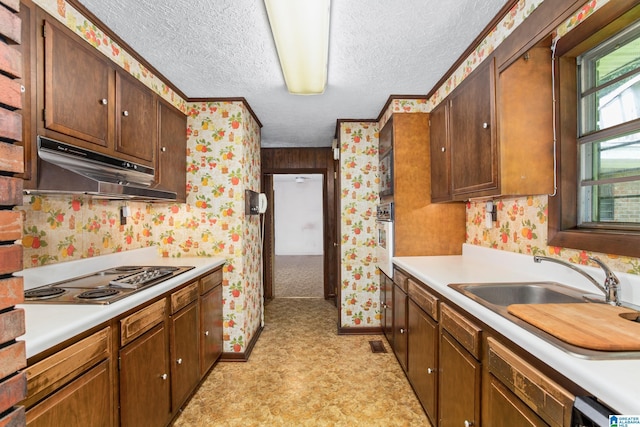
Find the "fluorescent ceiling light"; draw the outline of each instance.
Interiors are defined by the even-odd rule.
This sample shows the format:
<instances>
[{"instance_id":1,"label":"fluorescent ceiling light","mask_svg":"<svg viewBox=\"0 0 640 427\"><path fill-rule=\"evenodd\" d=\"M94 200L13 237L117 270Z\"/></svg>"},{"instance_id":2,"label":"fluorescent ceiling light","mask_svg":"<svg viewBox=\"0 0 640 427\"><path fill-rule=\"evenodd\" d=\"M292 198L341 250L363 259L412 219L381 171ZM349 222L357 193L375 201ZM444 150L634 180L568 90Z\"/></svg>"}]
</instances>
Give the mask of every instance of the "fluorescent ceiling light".
<instances>
[{"instance_id":1,"label":"fluorescent ceiling light","mask_svg":"<svg viewBox=\"0 0 640 427\"><path fill-rule=\"evenodd\" d=\"M290 93L297 94L320 94L324 92L327 78L327 69L329 38L330 0L264 0L285 81Z\"/></svg>"}]
</instances>

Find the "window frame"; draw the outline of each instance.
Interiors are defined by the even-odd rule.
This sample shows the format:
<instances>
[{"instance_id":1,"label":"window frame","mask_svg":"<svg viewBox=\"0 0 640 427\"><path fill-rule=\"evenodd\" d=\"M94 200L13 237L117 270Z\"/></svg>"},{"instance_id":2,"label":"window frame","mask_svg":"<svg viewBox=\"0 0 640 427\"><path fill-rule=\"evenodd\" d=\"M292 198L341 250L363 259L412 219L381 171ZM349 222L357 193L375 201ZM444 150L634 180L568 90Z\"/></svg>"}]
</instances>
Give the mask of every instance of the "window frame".
<instances>
[{"instance_id":1,"label":"window frame","mask_svg":"<svg viewBox=\"0 0 640 427\"><path fill-rule=\"evenodd\" d=\"M576 58L626 27L640 17L640 6L637 1L625 0L616 0L608 3L567 34L558 40L555 51L554 71L555 77L556 145L556 159L557 189L555 195L549 196L548 245L553 246L585 250L603 253L640 257L640 231L578 227L578 128L577 117L578 113L577 72Z\"/></svg>"}]
</instances>

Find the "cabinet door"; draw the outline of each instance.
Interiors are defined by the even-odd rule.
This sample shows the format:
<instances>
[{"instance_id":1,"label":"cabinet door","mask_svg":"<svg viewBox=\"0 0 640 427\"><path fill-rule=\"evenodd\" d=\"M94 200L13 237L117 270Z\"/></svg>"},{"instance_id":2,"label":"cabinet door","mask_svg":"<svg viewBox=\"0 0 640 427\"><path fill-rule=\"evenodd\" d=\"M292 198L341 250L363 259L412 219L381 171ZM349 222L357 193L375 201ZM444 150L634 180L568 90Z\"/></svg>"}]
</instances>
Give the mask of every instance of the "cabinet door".
<instances>
[{"instance_id":1,"label":"cabinet door","mask_svg":"<svg viewBox=\"0 0 640 427\"><path fill-rule=\"evenodd\" d=\"M430 420L435 423L437 419L436 413L437 391L437 360L438 338L438 324L413 301L409 298L408 307L408 368L407 375Z\"/></svg>"},{"instance_id":2,"label":"cabinet door","mask_svg":"<svg viewBox=\"0 0 640 427\"><path fill-rule=\"evenodd\" d=\"M83 141L66 141L89 149L106 148L111 145L113 128L112 124L114 107L110 104L114 93L112 68L94 53L89 51L90 47L76 37L68 34L66 30L45 20L44 27L44 119L45 128Z\"/></svg>"},{"instance_id":3,"label":"cabinet door","mask_svg":"<svg viewBox=\"0 0 640 427\"><path fill-rule=\"evenodd\" d=\"M223 336L222 290L222 286L218 285L200 298L200 310L201 328L200 332L201 342L201 360L200 373L203 377L220 356L222 352Z\"/></svg>"},{"instance_id":4,"label":"cabinet door","mask_svg":"<svg viewBox=\"0 0 640 427\"><path fill-rule=\"evenodd\" d=\"M444 329L440 336L440 355L439 362L440 376L439 381L438 412L440 420L438 426L443 427L453 426L457 427L466 425L465 421L475 426L480 426L480 390L481 372L480 363L467 351L458 344Z\"/></svg>"},{"instance_id":5,"label":"cabinet door","mask_svg":"<svg viewBox=\"0 0 640 427\"><path fill-rule=\"evenodd\" d=\"M394 285L392 280L384 273L380 271L381 293L381 312L382 316L381 320L381 324L384 333L391 347L393 348L393 287Z\"/></svg>"},{"instance_id":6,"label":"cabinet door","mask_svg":"<svg viewBox=\"0 0 640 427\"><path fill-rule=\"evenodd\" d=\"M397 359L405 372L407 369L407 339L408 335L407 330L407 294L398 285L394 285L393 288L393 309L394 349Z\"/></svg>"},{"instance_id":7,"label":"cabinet door","mask_svg":"<svg viewBox=\"0 0 640 427\"><path fill-rule=\"evenodd\" d=\"M166 328L161 324L120 350L120 417L122 426L164 426L168 421L170 414L170 386L168 365Z\"/></svg>"},{"instance_id":8,"label":"cabinet door","mask_svg":"<svg viewBox=\"0 0 640 427\"><path fill-rule=\"evenodd\" d=\"M549 426L526 405L521 401L509 390L505 387L494 377L490 374L489 379L487 414L487 419L491 421L491 425L495 427L529 426L534 427L544 427Z\"/></svg>"},{"instance_id":9,"label":"cabinet door","mask_svg":"<svg viewBox=\"0 0 640 427\"><path fill-rule=\"evenodd\" d=\"M450 154L448 124L448 99L438 105L430 114L430 151L431 173L431 202L438 202L451 200L451 185Z\"/></svg>"},{"instance_id":10,"label":"cabinet door","mask_svg":"<svg viewBox=\"0 0 640 427\"><path fill-rule=\"evenodd\" d=\"M495 82L494 59L488 59L469 75L450 96L449 113L449 124L451 151L452 194L460 199L468 198L470 193L492 190L498 190L498 169L497 140L495 128Z\"/></svg>"},{"instance_id":11,"label":"cabinet door","mask_svg":"<svg viewBox=\"0 0 640 427\"><path fill-rule=\"evenodd\" d=\"M116 73L116 115L117 136L115 151L132 157L146 166L154 167L155 154L157 143L157 130L156 101L153 93L139 82L132 78L121 73Z\"/></svg>"},{"instance_id":12,"label":"cabinet door","mask_svg":"<svg viewBox=\"0 0 640 427\"><path fill-rule=\"evenodd\" d=\"M199 347L199 332L198 303L195 301L171 317L171 371L172 407L174 411L178 409L186 399L197 384L200 378Z\"/></svg>"},{"instance_id":13,"label":"cabinet door","mask_svg":"<svg viewBox=\"0 0 640 427\"><path fill-rule=\"evenodd\" d=\"M159 111L160 133L158 155L158 169L156 173L156 177L161 187L173 191L177 193L177 202L184 202L186 199L186 136L187 120L186 116L176 109L160 101L158 105Z\"/></svg>"},{"instance_id":14,"label":"cabinet door","mask_svg":"<svg viewBox=\"0 0 640 427\"><path fill-rule=\"evenodd\" d=\"M112 418L113 411L111 401L111 389L109 360L105 360L26 412L27 425L31 427L56 427L61 425L83 427L107 427L113 425Z\"/></svg>"}]
</instances>

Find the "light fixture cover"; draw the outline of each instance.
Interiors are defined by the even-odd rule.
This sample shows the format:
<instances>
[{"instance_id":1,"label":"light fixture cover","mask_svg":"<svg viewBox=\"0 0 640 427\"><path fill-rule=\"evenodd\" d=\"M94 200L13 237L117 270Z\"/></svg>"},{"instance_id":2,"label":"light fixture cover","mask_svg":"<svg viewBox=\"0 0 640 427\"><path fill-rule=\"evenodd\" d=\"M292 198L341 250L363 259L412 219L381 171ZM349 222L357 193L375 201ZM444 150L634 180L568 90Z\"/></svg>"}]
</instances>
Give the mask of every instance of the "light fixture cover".
<instances>
[{"instance_id":1,"label":"light fixture cover","mask_svg":"<svg viewBox=\"0 0 640 427\"><path fill-rule=\"evenodd\" d=\"M280 62L286 85L290 93L297 94L323 94L327 79L327 70L329 39L330 0L264 0Z\"/></svg>"}]
</instances>

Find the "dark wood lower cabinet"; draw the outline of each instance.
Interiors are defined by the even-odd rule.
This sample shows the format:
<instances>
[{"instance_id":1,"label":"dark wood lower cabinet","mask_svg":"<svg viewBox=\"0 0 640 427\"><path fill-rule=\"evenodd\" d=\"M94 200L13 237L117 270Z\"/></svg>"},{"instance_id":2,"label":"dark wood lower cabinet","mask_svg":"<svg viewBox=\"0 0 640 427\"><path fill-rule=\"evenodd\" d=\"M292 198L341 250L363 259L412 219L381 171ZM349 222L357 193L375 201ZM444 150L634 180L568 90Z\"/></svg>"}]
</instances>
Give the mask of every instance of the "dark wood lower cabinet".
<instances>
[{"instance_id":1,"label":"dark wood lower cabinet","mask_svg":"<svg viewBox=\"0 0 640 427\"><path fill-rule=\"evenodd\" d=\"M480 392L481 370L480 363L447 332L443 330L440 336L440 375L438 400L439 404L439 427L458 427L467 425L480 426Z\"/></svg>"},{"instance_id":2,"label":"dark wood lower cabinet","mask_svg":"<svg viewBox=\"0 0 640 427\"><path fill-rule=\"evenodd\" d=\"M204 295L200 297L200 317L201 321L200 330L200 348L201 355L200 372L203 377L218 359L222 353L223 338L222 287L220 283Z\"/></svg>"},{"instance_id":3,"label":"dark wood lower cabinet","mask_svg":"<svg viewBox=\"0 0 640 427\"><path fill-rule=\"evenodd\" d=\"M163 324L156 327L120 350L120 426L162 426L168 423L171 411L169 368L167 357L167 334Z\"/></svg>"},{"instance_id":4,"label":"dark wood lower cabinet","mask_svg":"<svg viewBox=\"0 0 640 427\"><path fill-rule=\"evenodd\" d=\"M200 378L199 347L198 339L199 335L198 303L195 301L172 316L171 323L171 381L172 407L175 411L182 405L197 384Z\"/></svg>"},{"instance_id":5,"label":"dark wood lower cabinet","mask_svg":"<svg viewBox=\"0 0 640 427\"><path fill-rule=\"evenodd\" d=\"M26 414L27 424L31 427L59 427L63 419L65 426L74 427L108 427L113 425L112 418L111 390L109 360L105 360L38 404L29 409Z\"/></svg>"},{"instance_id":6,"label":"dark wood lower cabinet","mask_svg":"<svg viewBox=\"0 0 640 427\"><path fill-rule=\"evenodd\" d=\"M380 303L381 307L381 324L384 334L393 349L393 290L394 282L384 273L380 271L380 293L381 299Z\"/></svg>"},{"instance_id":7,"label":"dark wood lower cabinet","mask_svg":"<svg viewBox=\"0 0 640 427\"><path fill-rule=\"evenodd\" d=\"M407 375L419 400L432 423L437 423L437 390L438 383L437 364L438 336L439 332L438 325L430 316L423 311L417 303L410 299L408 303L408 366Z\"/></svg>"},{"instance_id":8,"label":"dark wood lower cabinet","mask_svg":"<svg viewBox=\"0 0 640 427\"><path fill-rule=\"evenodd\" d=\"M393 345L396 356L405 373L407 370L407 354L408 344L407 321L406 313L407 311L407 302L408 298L406 293L401 287L396 284L393 290Z\"/></svg>"},{"instance_id":9,"label":"dark wood lower cabinet","mask_svg":"<svg viewBox=\"0 0 640 427\"><path fill-rule=\"evenodd\" d=\"M487 419L491 420L492 427L511 427L515 426L524 427L528 426L535 427L545 427L549 425L547 424L516 396L494 377L490 375L488 389Z\"/></svg>"}]
</instances>

